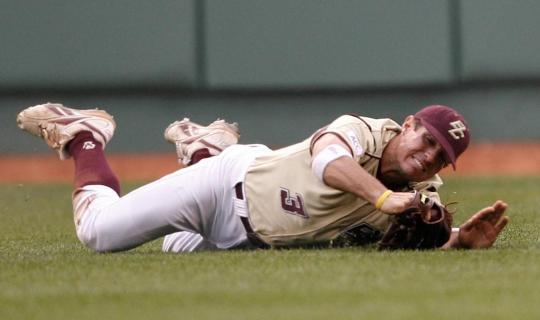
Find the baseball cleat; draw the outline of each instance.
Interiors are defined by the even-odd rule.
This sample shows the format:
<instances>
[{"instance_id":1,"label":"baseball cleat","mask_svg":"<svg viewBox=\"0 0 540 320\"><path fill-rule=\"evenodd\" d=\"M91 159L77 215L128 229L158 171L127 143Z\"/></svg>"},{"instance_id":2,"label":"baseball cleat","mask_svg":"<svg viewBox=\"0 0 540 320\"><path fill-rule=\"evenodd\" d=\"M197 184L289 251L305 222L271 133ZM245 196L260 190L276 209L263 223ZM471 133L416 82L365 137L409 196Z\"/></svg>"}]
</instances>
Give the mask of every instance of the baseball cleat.
<instances>
[{"instance_id":1,"label":"baseball cleat","mask_svg":"<svg viewBox=\"0 0 540 320\"><path fill-rule=\"evenodd\" d=\"M57 151L61 160L67 159L71 156L65 146L74 138L77 133L85 131L91 132L94 138L101 143L103 148L110 141L113 136L116 125L113 117L106 112L98 109L80 110L65 107L61 104L51 103L47 103L30 107L19 113L17 117L17 123L20 128L35 136L40 137L46 142L48 146Z\"/></svg>"},{"instance_id":2,"label":"baseball cleat","mask_svg":"<svg viewBox=\"0 0 540 320\"><path fill-rule=\"evenodd\" d=\"M197 151L206 148L212 156L218 155L226 148L237 143L240 136L237 123L229 123L219 119L207 126L203 126L193 122L186 118L182 119L184 120L176 121L168 126L164 132L164 136L167 141L175 144L179 162L188 165L191 161L192 155Z\"/></svg>"}]
</instances>

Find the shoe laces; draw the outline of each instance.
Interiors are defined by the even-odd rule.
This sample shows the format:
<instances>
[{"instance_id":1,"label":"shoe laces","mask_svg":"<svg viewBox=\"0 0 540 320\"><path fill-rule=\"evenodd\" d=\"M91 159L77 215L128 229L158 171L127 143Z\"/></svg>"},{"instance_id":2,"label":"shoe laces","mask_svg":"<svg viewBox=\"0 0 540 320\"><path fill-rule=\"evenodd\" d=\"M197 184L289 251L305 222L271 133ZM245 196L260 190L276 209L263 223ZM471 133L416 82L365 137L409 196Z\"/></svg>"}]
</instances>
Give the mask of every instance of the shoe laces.
<instances>
[{"instance_id":1,"label":"shoe laces","mask_svg":"<svg viewBox=\"0 0 540 320\"><path fill-rule=\"evenodd\" d=\"M61 145L59 139L59 132L57 124L53 123L40 123L39 125L40 133L43 138L51 148L59 148Z\"/></svg>"}]
</instances>

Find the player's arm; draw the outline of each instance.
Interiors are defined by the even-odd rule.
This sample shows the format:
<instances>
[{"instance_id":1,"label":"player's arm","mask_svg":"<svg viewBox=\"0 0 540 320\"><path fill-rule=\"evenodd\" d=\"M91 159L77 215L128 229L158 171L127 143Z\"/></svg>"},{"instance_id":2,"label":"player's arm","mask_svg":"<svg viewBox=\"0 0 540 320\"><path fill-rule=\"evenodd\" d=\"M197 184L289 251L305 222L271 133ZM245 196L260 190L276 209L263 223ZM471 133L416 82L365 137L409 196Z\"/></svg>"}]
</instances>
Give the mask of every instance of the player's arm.
<instances>
[{"instance_id":1,"label":"player's arm","mask_svg":"<svg viewBox=\"0 0 540 320\"><path fill-rule=\"evenodd\" d=\"M504 214L507 208L507 204L499 200L492 205L481 210L476 213L458 228L454 228L449 240L442 248L445 249L484 249L489 248L493 245L501 231L502 231L509 221L509 217Z\"/></svg>"},{"instance_id":2,"label":"player's arm","mask_svg":"<svg viewBox=\"0 0 540 320\"><path fill-rule=\"evenodd\" d=\"M355 161L352 156L352 152L348 145L337 136L331 133L326 133L317 139L312 148L312 166L315 174L321 177L324 183L329 186L341 190L352 193L366 200L375 205L379 201L381 211L391 214L401 213L408 207L414 198L414 193L387 192L387 188L377 179L370 174Z\"/></svg>"}]
</instances>

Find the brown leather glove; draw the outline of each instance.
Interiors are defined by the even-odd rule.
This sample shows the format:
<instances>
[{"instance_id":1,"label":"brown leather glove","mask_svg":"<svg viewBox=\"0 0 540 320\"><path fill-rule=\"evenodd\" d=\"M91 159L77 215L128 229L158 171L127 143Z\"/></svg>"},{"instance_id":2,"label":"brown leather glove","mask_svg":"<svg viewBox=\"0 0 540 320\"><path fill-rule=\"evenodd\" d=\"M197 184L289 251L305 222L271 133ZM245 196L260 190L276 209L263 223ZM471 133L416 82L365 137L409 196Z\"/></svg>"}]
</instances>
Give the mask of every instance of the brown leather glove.
<instances>
[{"instance_id":1,"label":"brown leather glove","mask_svg":"<svg viewBox=\"0 0 540 320\"><path fill-rule=\"evenodd\" d=\"M384 250L407 249L431 249L440 247L448 241L451 233L452 216L445 207L419 192L417 192L412 206L400 214L393 217L393 220L379 243L379 249Z\"/></svg>"}]
</instances>

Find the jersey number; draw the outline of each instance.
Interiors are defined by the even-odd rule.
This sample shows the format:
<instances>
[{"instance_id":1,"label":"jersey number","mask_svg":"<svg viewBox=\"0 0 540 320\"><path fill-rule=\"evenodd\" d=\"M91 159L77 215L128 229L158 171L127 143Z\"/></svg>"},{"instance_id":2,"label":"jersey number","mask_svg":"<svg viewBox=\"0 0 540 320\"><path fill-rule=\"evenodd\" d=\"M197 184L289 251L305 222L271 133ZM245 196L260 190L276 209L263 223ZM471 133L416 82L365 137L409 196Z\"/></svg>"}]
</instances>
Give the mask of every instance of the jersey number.
<instances>
[{"instance_id":1,"label":"jersey number","mask_svg":"<svg viewBox=\"0 0 540 320\"><path fill-rule=\"evenodd\" d=\"M291 194L289 190L285 188L281 188L280 196L281 198L281 205L285 212L292 214L297 215L304 218L308 218L308 214L305 212L303 199L301 195L297 193L295 196L291 196Z\"/></svg>"}]
</instances>

